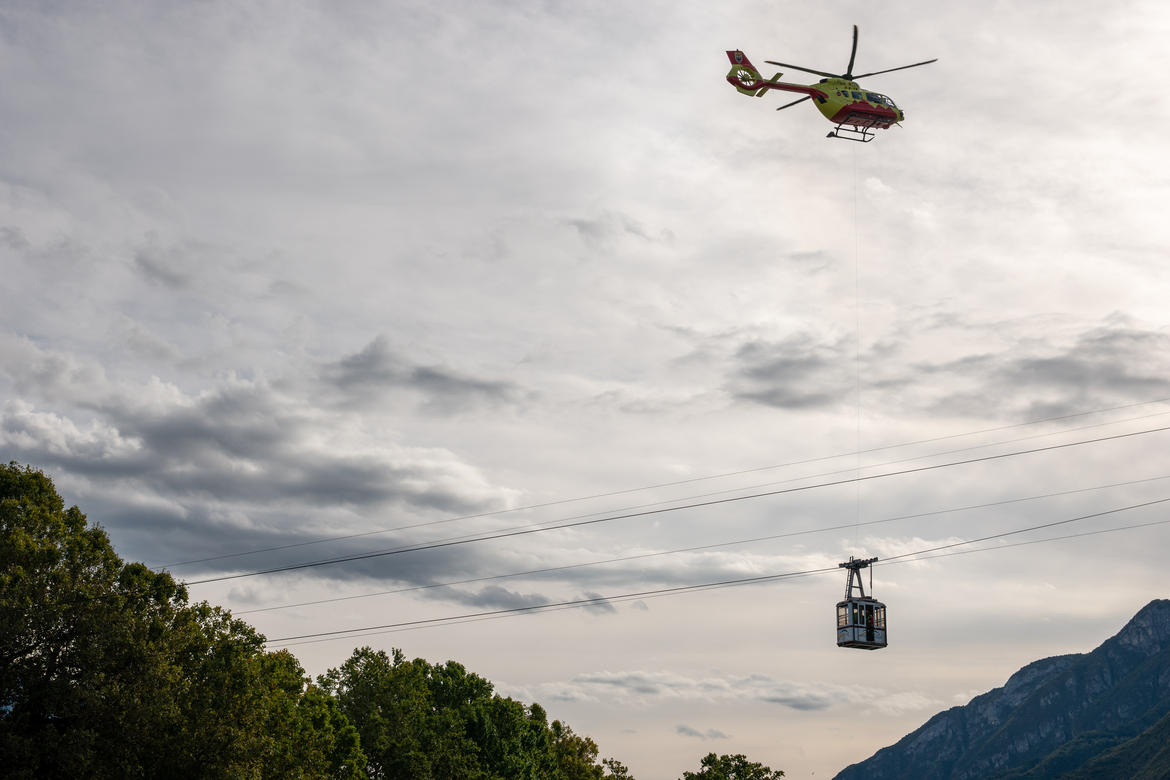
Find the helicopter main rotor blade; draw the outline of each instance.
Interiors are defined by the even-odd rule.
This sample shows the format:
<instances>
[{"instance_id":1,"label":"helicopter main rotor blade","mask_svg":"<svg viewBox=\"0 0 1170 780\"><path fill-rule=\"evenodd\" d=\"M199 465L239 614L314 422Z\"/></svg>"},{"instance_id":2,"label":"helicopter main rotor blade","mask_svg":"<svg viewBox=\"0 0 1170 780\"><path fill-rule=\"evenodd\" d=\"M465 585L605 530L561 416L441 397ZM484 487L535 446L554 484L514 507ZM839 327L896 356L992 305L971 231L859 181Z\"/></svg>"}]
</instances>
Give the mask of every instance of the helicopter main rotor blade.
<instances>
[{"instance_id":1,"label":"helicopter main rotor blade","mask_svg":"<svg viewBox=\"0 0 1170 780\"><path fill-rule=\"evenodd\" d=\"M836 78L840 74L835 74L806 68L799 66L772 61L765 61L766 63L801 71L830 78Z\"/></svg>"},{"instance_id":2,"label":"helicopter main rotor blade","mask_svg":"<svg viewBox=\"0 0 1170 780\"><path fill-rule=\"evenodd\" d=\"M852 69L854 65L858 42L858 28L856 24L853 27L853 31L852 48L848 66L844 76L848 80L853 80Z\"/></svg>"},{"instance_id":3,"label":"helicopter main rotor blade","mask_svg":"<svg viewBox=\"0 0 1170 780\"><path fill-rule=\"evenodd\" d=\"M779 111L805 101L811 99L812 95L808 95L779 107L775 110Z\"/></svg>"},{"instance_id":4,"label":"helicopter main rotor blade","mask_svg":"<svg viewBox=\"0 0 1170 780\"><path fill-rule=\"evenodd\" d=\"M854 79L860 79L875 75L911 68L932 63L937 61L937 58L913 64L889 69L862 74L855 76Z\"/></svg>"}]
</instances>

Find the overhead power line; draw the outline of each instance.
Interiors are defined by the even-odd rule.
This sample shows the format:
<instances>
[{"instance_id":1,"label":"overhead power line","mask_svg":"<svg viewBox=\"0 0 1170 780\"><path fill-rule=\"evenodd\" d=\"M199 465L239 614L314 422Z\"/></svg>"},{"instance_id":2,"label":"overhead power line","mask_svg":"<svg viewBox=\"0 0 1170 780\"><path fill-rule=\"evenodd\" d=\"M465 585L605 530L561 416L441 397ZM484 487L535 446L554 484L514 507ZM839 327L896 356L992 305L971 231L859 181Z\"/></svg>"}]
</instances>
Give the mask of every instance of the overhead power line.
<instances>
[{"instance_id":1,"label":"overhead power line","mask_svg":"<svg viewBox=\"0 0 1170 780\"><path fill-rule=\"evenodd\" d=\"M1170 402L1169 397L1112 407L1045 418L1024 422L907 442L885 445L852 452L829 455L661 483L545 502L392 527L327 537L157 565L157 568L173 568L347 540L448 523L476 519L628 494L779 469L900 448L1072 419L1137 407ZM1110 425L1157 416L1166 413L1157 413L1098 425Z\"/></svg>"},{"instance_id":2,"label":"overhead power line","mask_svg":"<svg viewBox=\"0 0 1170 780\"><path fill-rule=\"evenodd\" d=\"M532 605L477 612L439 618L422 619L348 629L311 633L273 639L268 644L286 643L299 640L331 638L347 638L363 632L376 632L412 627L435 625L476 618L484 618L534 612L560 608L576 608L608 604L614 601L678 594L716 588L748 585L802 576L838 571L839 566L724 580L715 582L646 590L637 592L577 599L541 605ZM922 549L889 557L882 561L887 564L902 561L909 562L927 554L1006 537L1170 502L1168 497L1003 532Z\"/></svg>"},{"instance_id":3,"label":"overhead power line","mask_svg":"<svg viewBox=\"0 0 1170 780\"><path fill-rule=\"evenodd\" d=\"M626 506L562 517L552 521L540 521L517 526L493 529L491 533L501 533L543 526L550 522L559 523L603 516L619 512L630 512L650 507L677 506L683 503L713 496L727 495L777 485L787 484L843 474L858 474L857 468L845 468L733 488ZM1003 440L898 459L866 464L863 468L870 469L990 448L1020 442L1142 420L1166 415L1170 412L1159 412L1125 419ZM487 531L478 531L457 536L429 540L426 544L464 540L475 540L483 536ZM399 551L409 551L424 543L415 543L382 550L376 552L393 554ZM404 526L392 530L404 530L433 525L449 521L443 520ZM203 559L209 561L242 556L250 553L240 553ZM311 542L288 544L274 549L283 549L305 546ZM470 519L476 515L450 519Z\"/></svg>"},{"instance_id":4,"label":"overhead power line","mask_svg":"<svg viewBox=\"0 0 1170 780\"><path fill-rule=\"evenodd\" d=\"M232 614L242 615L319 605L463 585L496 580L503 580L657 557L721 548L834 531L986 508L1127 486L1168 479L1170 474L1143 479L1002 500L871 520L861 523L851 523L800 530L762 536L625 556L508 573L476 577L453 581L410 586L388 590L236 611Z\"/></svg>"},{"instance_id":5,"label":"overhead power line","mask_svg":"<svg viewBox=\"0 0 1170 780\"><path fill-rule=\"evenodd\" d=\"M858 476L832 481L675 506L614 515L549 526L523 529L405 547L288 565L189 581L183 583L189 586L306 569L329 565L341 564L412 552L449 547L497 539L514 537L677 511L718 505L747 500L929 471L1038 453L1168 431L1170 426L1162 427L1003 453L870 475Z\"/></svg>"},{"instance_id":6,"label":"overhead power line","mask_svg":"<svg viewBox=\"0 0 1170 780\"><path fill-rule=\"evenodd\" d=\"M965 550L954 550L934 555L925 555L915 558L890 561L891 565L896 564L910 563L921 560L931 560L937 558L1004 550L1019 547L1064 540L1080 538L1124 531L1170 524L1170 519L1160 520L1102 529L1039 539L1016 542L1009 544Z\"/></svg>"}]
</instances>

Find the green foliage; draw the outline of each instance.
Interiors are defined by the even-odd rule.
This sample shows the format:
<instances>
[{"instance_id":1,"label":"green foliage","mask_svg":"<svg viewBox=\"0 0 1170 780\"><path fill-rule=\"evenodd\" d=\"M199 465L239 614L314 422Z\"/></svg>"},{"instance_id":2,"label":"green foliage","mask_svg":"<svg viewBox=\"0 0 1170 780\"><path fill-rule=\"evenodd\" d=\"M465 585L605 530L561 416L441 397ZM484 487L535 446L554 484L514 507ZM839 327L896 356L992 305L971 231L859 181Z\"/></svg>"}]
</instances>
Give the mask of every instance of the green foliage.
<instances>
[{"instance_id":1,"label":"green foliage","mask_svg":"<svg viewBox=\"0 0 1170 780\"><path fill-rule=\"evenodd\" d=\"M1055 778L1064 778L1066 774L1078 768L1094 757L1127 740L1124 736L1097 732L1086 732L1063 744L1043 759L1031 766L1008 771L997 777L997 780L1051 780Z\"/></svg>"},{"instance_id":2,"label":"green foliage","mask_svg":"<svg viewBox=\"0 0 1170 780\"><path fill-rule=\"evenodd\" d=\"M251 626L206 603L189 604L186 590L168 575L118 558L102 528L91 526L77 507L66 508L48 476L13 463L0 467L0 761L5 777L164 777L315 778L437 780L632 780L626 768L613 759L597 764L598 745L557 720L550 724L543 708L496 695L491 683L452 661L438 665L364 648L312 684L294 656L286 651L264 652L264 639Z\"/></svg>"},{"instance_id":3,"label":"green foliage","mask_svg":"<svg viewBox=\"0 0 1170 780\"><path fill-rule=\"evenodd\" d=\"M750 762L744 754L732 755L710 753L701 759L699 772L684 772L681 780L776 780L784 776L784 771L774 770L760 763Z\"/></svg>"},{"instance_id":4,"label":"green foliage","mask_svg":"<svg viewBox=\"0 0 1170 780\"><path fill-rule=\"evenodd\" d=\"M601 780L603 769L595 763L599 748L591 738L577 736L569 726L555 720L550 728L553 739L553 747L559 779L568 780Z\"/></svg>"},{"instance_id":5,"label":"green foliage","mask_svg":"<svg viewBox=\"0 0 1170 780\"><path fill-rule=\"evenodd\" d=\"M615 758L605 758L602 763L606 771L605 776L606 780L634 780L627 767Z\"/></svg>"},{"instance_id":6,"label":"green foliage","mask_svg":"<svg viewBox=\"0 0 1170 780\"><path fill-rule=\"evenodd\" d=\"M89 526L77 506L66 509L48 476L13 463L0 468L0 764L8 777L225 777L364 776L364 761L355 730L333 702L308 684L302 669L290 653L264 653L263 640L250 626L207 604L188 605L186 590L168 575L119 559L102 529Z\"/></svg>"},{"instance_id":7,"label":"green foliage","mask_svg":"<svg viewBox=\"0 0 1170 780\"><path fill-rule=\"evenodd\" d=\"M559 721L548 723L545 711L536 703L529 707L494 693L492 684L454 662L433 665L420 658L408 661L399 649L391 655L367 647L356 650L345 663L318 678L318 685L336 697L341 710L357 728L368 759L368 775L379 780L453 780L457 778L503 780L601 780L608 775L597 762L598 746ZM608 777L632 780L626 768L614 760Z\"/></svg>"},{"instance_id":8,"label":"green foliage","mask_svg":"<svg viewBox=\"0 0 1170 780\"><path fill-rule=\"evenodd\" d=\"M1122 777L1134 780L1162 780L1170 776L1170 714L1166 714L1151 727L1135 737L1102 753L1092 760L1087 762L1076 771L1063 775L1071 780L1107 777Z\"/></svg>"}]
</instances>

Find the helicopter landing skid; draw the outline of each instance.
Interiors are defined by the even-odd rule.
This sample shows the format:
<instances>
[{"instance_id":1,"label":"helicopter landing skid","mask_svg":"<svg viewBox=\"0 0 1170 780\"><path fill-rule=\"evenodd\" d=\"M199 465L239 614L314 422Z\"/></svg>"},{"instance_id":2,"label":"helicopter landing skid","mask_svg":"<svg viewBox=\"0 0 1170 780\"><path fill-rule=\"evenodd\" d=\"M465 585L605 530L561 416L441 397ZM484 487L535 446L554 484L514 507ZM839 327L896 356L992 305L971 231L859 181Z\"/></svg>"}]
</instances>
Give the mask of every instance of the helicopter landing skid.
<instances>
[{"instance_id":1,"label":"helicopter landing skid","mask_svg":"<svg viewBox=\"0 0 1170 780\"><path fill-rule=\"evenodd\" d=\"M829 132L826 137L829 138L839 138L845 140L867 143L874 140L875 136L872 132L872 128L854 126L847 128L843 125L838 125L835 129Z\"/></svg>"}]
</instances>

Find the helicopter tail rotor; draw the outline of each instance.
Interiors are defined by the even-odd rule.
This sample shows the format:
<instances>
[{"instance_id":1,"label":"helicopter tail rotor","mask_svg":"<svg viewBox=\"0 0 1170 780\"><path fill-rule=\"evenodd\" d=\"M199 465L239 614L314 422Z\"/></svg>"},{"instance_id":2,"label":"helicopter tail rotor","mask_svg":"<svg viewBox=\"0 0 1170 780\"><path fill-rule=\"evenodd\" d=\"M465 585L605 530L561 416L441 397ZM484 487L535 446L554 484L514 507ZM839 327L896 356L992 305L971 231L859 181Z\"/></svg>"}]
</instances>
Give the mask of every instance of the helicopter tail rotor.
<instances>
[{"instance_id":1,"label":"helicopter tail rotor","mask_svg":"<svg viewBox=\"0 0 1170 780\"><path fill-rule=\"evenodd\" d=\"M726 52L732 66L725 79L730 83L742 94L750 96L761 94L767 88L761 89L765 81L759 72L742 51L737 50Z\"/></svg>"}]
</instances>

